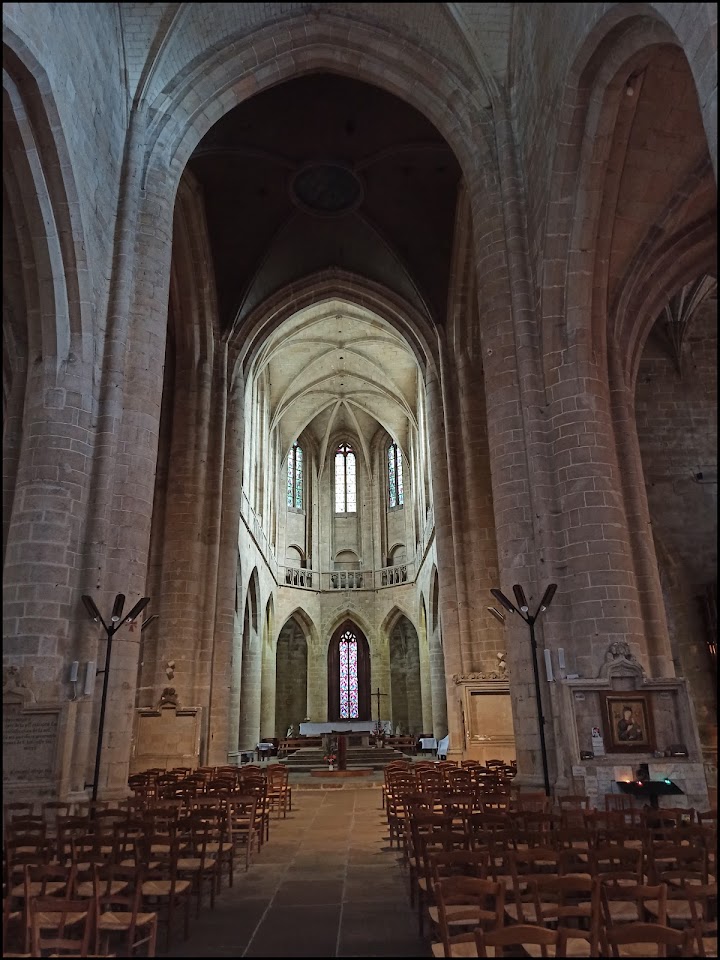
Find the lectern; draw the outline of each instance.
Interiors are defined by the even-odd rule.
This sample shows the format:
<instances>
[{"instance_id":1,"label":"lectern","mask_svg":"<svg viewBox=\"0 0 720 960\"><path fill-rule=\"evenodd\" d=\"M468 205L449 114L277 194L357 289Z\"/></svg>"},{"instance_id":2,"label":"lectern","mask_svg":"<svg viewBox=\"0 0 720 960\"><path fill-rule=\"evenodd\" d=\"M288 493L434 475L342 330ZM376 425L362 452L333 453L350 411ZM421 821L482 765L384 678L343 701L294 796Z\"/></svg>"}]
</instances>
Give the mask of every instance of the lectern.
<instances>
[{"instance_id":1,"label":"lectern","mask_svg":"<svg viewBox=\"0 0 720 960\"><path fill-rule=\"evenodd\" d=\"M647 799L652 809L659 809L658 797L668 795L684 795L684 791L669 779L657 780L616 781L617 785L623 793Z\"/></svg>"}]
</instances>

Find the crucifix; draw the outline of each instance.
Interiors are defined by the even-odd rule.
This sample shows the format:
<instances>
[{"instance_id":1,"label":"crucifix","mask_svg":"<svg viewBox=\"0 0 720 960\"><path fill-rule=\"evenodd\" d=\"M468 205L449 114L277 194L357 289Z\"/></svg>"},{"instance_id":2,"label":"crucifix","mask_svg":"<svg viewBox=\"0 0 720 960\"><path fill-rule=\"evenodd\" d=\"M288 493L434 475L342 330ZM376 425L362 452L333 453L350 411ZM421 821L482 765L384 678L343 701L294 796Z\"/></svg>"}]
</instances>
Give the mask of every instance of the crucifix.
<instances>
[{"instance_id":1,"label":"crucifix","mask_svg":"<svg viewBox=\"0 0 720 960\"><path fill-rule=\"evenodd\" d=\"M378 714L377 719L378 725L381 719L380 708L380 698L387 696L387 694L381 693L378 685L376 692L370 696L377 699L377 710Z\"/></svg>"}]
</instances>

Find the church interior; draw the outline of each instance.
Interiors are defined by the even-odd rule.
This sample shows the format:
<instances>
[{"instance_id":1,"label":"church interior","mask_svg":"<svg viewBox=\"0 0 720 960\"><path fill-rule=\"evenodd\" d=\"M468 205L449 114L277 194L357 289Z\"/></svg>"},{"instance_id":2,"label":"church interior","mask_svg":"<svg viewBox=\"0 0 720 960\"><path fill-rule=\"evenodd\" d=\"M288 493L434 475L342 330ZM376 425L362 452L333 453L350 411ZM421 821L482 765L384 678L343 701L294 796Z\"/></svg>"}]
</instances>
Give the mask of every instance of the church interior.
<instances>
[{"instance_id":1,"label":"church interior","mask_svg":"<svg viewBox=\"0 0 720 960\"><path fill-rule=\"evenodd\" d=\"M706 4L349 3L6 3L3 7L3 955L47 957L58 937L75 956L489 956L629 956L634 942L685 955L716 956L717 688L717 10Z\"/></svg>"}]
</instances>

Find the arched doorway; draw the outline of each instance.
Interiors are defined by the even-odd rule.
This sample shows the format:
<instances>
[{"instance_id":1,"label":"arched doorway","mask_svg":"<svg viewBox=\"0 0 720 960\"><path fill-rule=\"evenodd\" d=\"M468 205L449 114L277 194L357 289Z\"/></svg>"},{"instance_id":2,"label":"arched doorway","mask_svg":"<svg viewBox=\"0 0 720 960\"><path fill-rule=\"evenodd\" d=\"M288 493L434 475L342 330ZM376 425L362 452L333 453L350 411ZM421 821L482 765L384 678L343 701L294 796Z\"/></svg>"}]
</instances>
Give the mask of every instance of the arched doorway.
<instances>
[{"instance_id":1,"label":"arched doorway","mask_svg":"<svg viewBox=\"0 0 720 960\"><path fill-rule=\"evenodd\" d=\"M363 632L350 620L345 620L334 632L328 648L328 721L354 719L371 720L370 681L370 663L369 644Z\"/></svg>"}]
</instances>

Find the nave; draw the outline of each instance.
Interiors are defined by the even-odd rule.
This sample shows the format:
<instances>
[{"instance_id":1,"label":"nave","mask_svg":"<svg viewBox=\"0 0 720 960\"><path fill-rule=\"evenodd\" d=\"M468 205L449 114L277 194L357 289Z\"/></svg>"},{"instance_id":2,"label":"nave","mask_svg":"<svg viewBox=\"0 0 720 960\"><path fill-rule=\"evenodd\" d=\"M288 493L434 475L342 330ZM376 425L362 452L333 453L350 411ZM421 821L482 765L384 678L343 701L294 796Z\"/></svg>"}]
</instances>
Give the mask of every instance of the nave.
<instances>
[{"instance_id":1,"label":"nave","mask_svg":"<svg viewBox=\"0 0 720 960\"><path fill-rule=\"evenodd\" d=\"M272 819L270 840L252 862L247 873L237 870L233 887L223 886L214 911L205 910L192 926L189 940L176 938L167 957L375 957L431 956L429 941L418 936L415 915L408 902L406 877L399 863L397 847L388 847L388 822L380 804L380 786L332 789L303 788L293 785L293 808L285 818Z\"/></svg>"}]
</instances>

